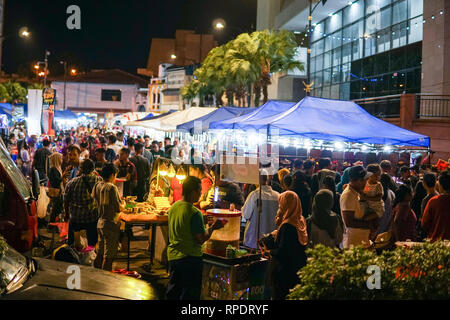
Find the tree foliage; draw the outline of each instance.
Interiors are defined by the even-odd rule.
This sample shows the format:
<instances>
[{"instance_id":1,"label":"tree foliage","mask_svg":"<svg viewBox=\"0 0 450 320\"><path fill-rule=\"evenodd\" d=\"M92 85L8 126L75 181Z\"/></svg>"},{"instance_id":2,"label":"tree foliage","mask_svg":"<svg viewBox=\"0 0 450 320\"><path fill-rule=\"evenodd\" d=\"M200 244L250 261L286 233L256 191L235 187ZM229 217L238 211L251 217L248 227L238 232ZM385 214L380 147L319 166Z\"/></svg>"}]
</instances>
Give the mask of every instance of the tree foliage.
<instances>
[{"instance_id":1,"label":"tree foliage","mask_svg":"<svg viewBox=\"0 0 450 320\"><path fill-rule=\"evenodd\" d=\"M232 104L235 97L241 106L245 106L245 99L249 96L255 96L255 105L259 105L259 101L262 91L265 103L268 99L267 88L271 83L271 74L295 69L304 70L304 65L295 59L297 52L298 45L293 34L287 30L277 31L269 31L265 30L251 33L243 33L233 40L210 51L203 64L194 74L196 80L187 85L182 91L182 96L190 102L197 94L214 94L219 97L226 93L228 104Z\"/></svg>"},{"instance_id":2,"label":"tree foliage","mask_svg":"<svg viewBox=\"0 0 450 320\"><path fill-rule=\"evenodd\" d=\"M15 103L26 103L27 99L28 89L43 89L43 85L39 83L33 83L25 86L18 82L13 82L9 81L4 83L0 83L0 101L14 104Z\"/></svg>"}]
</instances>

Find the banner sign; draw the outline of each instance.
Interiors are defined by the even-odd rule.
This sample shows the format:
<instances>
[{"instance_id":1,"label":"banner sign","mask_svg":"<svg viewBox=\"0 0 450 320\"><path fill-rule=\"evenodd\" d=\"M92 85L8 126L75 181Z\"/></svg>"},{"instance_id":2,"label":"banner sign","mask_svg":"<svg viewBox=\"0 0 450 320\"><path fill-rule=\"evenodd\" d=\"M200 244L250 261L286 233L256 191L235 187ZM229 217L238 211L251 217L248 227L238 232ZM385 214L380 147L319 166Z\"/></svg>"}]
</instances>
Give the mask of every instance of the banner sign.
<instances>
[{"instance_id":1,"label":"banner sign","mask_svg":"<svg viewBox=\"0 0 450 320\"><path fill-rule=\"evenodd\" d=\"M55 90L51 88L44 88L43 91L43 101L42 106L43 104L43 110L47 110L51 108L49 107L52 106L52 110L55 104L56 94L56 90Z\"/></svg>"}]
</instances>

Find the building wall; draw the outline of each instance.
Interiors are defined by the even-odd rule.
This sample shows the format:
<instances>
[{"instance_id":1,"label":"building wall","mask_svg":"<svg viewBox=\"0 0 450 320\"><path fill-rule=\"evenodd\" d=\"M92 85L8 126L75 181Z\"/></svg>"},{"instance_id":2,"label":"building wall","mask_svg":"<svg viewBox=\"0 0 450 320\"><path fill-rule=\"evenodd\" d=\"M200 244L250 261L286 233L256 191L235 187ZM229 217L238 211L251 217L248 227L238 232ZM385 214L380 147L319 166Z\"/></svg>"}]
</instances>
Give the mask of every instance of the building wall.
<instances>
[{"instance_id":1,"label":"building wall","mask_svg":"<svg viewBox=\"0 0 450 320\"><path fill-rule=\"evenodd\" d=\"M163 102L164 102L164 98L162 92L167 86L162 80L152 80L152 82L149 86L148 97L148 110L149 112L154 111L160 111L160 107Z\"/></svg>"},{"instance_id":2,"label":"building wall","mask_svg":"<svg viewBox=\"0 0 450 320\"><path fill-rule=\"evenodd\" d=\"M158 77L158 71L160 63L171 62L171 55L176 53L176 39L166 39L154 38L151 45L149 57L147 65L147 69L152 73L154 77Z\"/></svg>"},{"instance_id":3,"label":"building wall","mask_svg":"<svg viewBox=\"0 0 450 320\"><path fill-rule=\"evenodd\" d=\"M160 39L156 38L152 40L147 68L154 77L158 76L158 69L160 64L165 63L171 63L176 65L185 66L202 62L209 52L212 49L218 45L211 34L195 34L195 32L191 30L176 30L175 39ZM172 53L176 55L176 59L174 61L171 57ZM140 74L147 74L143 70L138 69Z\"/></svg>"},{"instance_id":4,"label":"building wall","mask_svg":"<svg viewBox=\"0 0 450 320\"><path fill-rule=\"evenodd\" d=\"M278 0L258 0L257 5L257 30L272 29L274 28L276 15L279 13L282 4L285 0L282 1Z\"/></svg>"},{"instance_id":5,"label":"building wall","mask_svg":"<svg viewBox=\"0 0 450 320\"><path fill-rule=\"evenodd\" d=\"M66 108L74 112L85 112L98 113L115 112L136 112L136 97L138 93L138 89L136 85L104 84L67 82L66 91ZM63 109L64 91L64 82L52 82L51 87L56 90L56 97L57 101L56 105L56 109L60 110ZM121 90L121 101L101 101L102 89L113 90Z\"/></svg>"},{"instance_id":6,"label":"building wall","mask_svg":"<svg viewBox=\"0 0 450 320\"><path fill-rule=\"evenodd\" d=\"M425 0L424 13L424 17L427 17L428 23L423 24L423 41L422 52L423 64L422 93L430 93L442 95L450 94L450 0ZM431 19L434 15L435 19Z\"/></svg>"}]
</instances>

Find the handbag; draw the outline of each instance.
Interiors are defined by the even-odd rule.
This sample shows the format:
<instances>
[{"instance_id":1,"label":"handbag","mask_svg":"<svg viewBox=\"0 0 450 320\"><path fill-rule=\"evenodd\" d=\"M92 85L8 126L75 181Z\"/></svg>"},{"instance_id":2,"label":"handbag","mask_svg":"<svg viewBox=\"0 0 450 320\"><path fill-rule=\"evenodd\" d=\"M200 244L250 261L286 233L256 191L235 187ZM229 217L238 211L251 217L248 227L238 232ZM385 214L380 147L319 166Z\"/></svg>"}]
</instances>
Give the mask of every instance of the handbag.
<instances>
[{"instance_id":1,"label":"handbag","mask_svg":"<svg viewBox=\"0 0 450 320\"><path fill-rule=\"evenodd\" d=\"M274 249L278 248L277 247L274 236L271 234L266 234L262 236L258 243L262 247L266 246L265 247L270 250Z\"/></svg>"},{"instance_id":2,"label":"handbag","mask_svg":"<svg viewBox=\"0 0 450 320\"><path fill-rule=\"evenodd\" d=\"M48 187L48 189L47 193L48 197L52 198L56 198L60 196L61 192L61 189L57 188Z\"/></svg>"}]
</instances>

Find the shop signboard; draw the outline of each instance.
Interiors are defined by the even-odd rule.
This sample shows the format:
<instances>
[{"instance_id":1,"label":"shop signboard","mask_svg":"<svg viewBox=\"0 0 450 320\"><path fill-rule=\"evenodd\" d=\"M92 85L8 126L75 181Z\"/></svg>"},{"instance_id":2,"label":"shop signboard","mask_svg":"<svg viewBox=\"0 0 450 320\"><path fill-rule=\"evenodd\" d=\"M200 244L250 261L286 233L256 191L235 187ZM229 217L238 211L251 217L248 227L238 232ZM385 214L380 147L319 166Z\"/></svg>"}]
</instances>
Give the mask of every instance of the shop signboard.
<instances>
[{"instance_id":1,"label":"shop signboard","mask_svg":"<svg viewBox=\"0 0 450 320\"><path fill-rule=\"evenodd\" d=\"M231 156L225 156L222 160L220 166L220 174L221 180L230 181L238 183L259 184L259 167L260 159L255 157Z\"/></svg>"}]
</instances>

